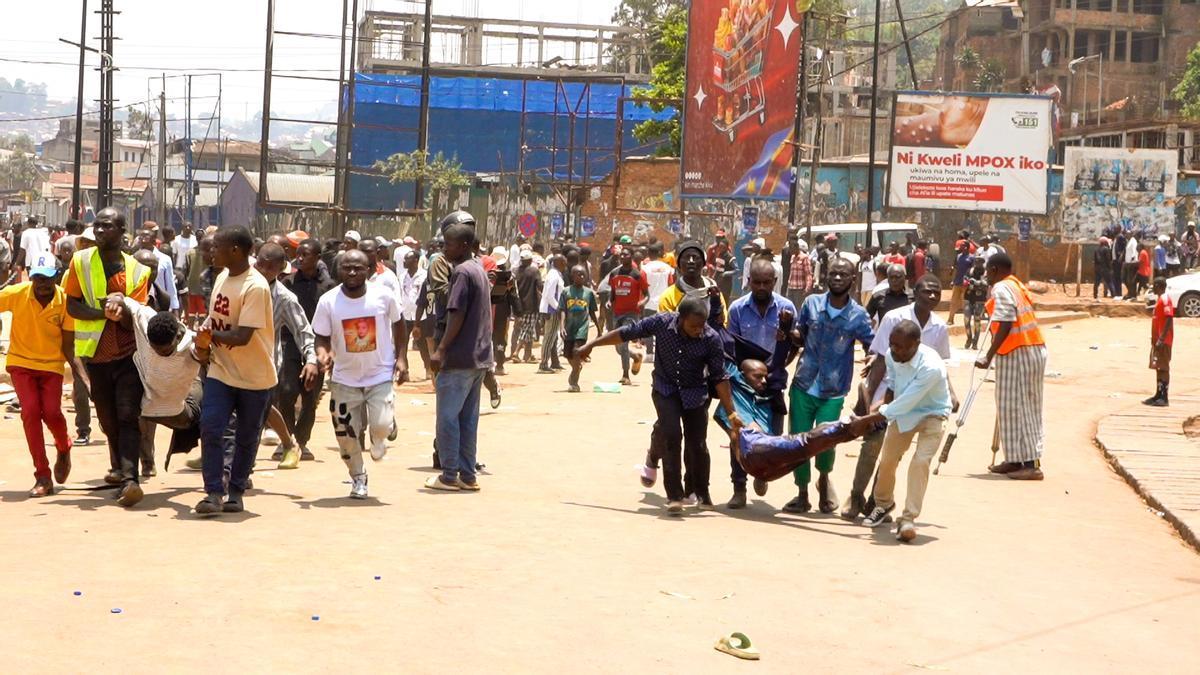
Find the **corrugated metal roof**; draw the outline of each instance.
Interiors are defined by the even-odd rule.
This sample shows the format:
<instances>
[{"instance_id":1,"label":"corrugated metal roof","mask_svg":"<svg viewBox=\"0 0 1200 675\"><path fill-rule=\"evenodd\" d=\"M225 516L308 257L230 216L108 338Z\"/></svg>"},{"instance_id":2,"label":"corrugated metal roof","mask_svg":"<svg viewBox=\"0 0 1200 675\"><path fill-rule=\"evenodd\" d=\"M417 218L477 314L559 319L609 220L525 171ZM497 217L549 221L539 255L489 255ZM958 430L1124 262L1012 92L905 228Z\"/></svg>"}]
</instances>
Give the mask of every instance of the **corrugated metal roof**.
<instances>
[{"instance_id":1,"label":"corrugated metal roof","mask_svg":"<svg viewBox=\"0 0 1200 675\"><path fill-rule=\"evenodd\" d=\"M295 203L328 205L334 202L334 177L295 174L267 173L268 198L272 201ZM244 172L253 189L259 193L259 172Z\"/></svg>"}]
</instances>

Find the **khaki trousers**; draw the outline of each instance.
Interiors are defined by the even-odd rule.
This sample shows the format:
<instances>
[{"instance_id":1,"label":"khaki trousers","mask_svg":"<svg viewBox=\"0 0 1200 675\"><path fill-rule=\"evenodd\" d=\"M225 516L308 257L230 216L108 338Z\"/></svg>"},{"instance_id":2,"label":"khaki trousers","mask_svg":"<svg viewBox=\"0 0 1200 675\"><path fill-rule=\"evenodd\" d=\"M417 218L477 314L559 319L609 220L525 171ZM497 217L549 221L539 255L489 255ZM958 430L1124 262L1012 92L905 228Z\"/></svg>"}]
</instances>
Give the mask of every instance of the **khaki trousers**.
<instances>
[{"instance_id":1,"label":"khaki trousers","mask_svg":"<svg viewBox=\"0 0 1200 675\"><path fill-rule=\"evenodd\" d=\"M889 423L884 436L882 450L874 492L875 506L887 509L895 504L894 493L898 464L916 435L917 439L915 453L909 465L905 507L898 521L914 522L920 514L930 474L930 466L939 449L943 434L945 418L929 416L925 418L909 431L901 432L895 422Z\"/></svg>"}]
</instances>

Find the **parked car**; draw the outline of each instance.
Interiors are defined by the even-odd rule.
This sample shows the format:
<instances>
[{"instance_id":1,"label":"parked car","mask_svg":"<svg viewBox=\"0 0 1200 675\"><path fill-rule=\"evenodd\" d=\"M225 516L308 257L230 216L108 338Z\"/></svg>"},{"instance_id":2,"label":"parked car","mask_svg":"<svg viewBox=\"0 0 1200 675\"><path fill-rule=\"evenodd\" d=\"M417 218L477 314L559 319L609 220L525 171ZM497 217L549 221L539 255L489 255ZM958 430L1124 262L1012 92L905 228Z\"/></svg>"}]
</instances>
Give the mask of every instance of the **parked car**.
<instances>
[{"instance_id":1,"label":"parked car","mask_svg":"<svg viewBox=\"0 0 1200 675\"><path fill-rule=\"evenodd\" d=\"M1174 303L1180 316L1192 318L1200 318L1200 272L1180 275L1167 279L1167 295ZM1153 307L1157 299L1153 294L1148 294L1147 299L1149 306Z\"/></svg>"}]
</instances>

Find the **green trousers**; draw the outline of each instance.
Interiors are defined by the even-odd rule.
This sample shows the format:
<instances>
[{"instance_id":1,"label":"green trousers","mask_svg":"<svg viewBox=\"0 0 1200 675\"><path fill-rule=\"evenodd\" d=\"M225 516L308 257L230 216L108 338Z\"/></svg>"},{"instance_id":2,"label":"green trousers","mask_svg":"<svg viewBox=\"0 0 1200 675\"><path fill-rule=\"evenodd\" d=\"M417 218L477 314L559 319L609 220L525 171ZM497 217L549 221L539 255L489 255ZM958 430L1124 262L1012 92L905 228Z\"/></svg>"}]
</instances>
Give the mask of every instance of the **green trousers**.
<instances>
[{"instance_id":1,"label":"green trousers","mask_svg":"<svg viewBox=\"0 0 1200 675\"><path fill-rule=\"evenodd\" d=\"M793 387L789 389L789 433L796 434L812 430L818 423L838 421L844 404L844 397L826 399L815 397L800 389ZM821 473L827 473L832 470L836 456L834 448L817 455L815 459L817 470ZM796 486L805 487L811 482L811 466L808 460L793 471Z\"/></svg>"}]
</instances>

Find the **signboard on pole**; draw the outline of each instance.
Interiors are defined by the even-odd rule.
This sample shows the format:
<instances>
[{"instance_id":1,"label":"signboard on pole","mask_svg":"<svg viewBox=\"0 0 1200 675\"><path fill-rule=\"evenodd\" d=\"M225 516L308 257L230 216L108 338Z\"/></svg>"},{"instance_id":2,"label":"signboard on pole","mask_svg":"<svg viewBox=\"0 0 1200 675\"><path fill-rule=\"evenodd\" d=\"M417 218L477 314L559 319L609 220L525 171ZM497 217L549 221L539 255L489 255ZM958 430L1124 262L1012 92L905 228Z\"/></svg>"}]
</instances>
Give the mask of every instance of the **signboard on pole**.
<instances>
[{"instance_id":1,"label":"signboard on pole","mask_svg":"<svg viewBox=\"0 0 1200 675\"><path fill-rule=\"evenodd\" d=\"M899 208L1043 214L1048 210L1049 154L1053 142L1051 98L1043 96L913 92L900 92L895 96L887 194L889 207Z\"/></svg>"},{"instance_id":2,"label":"signboard on pole","mask_svg":"<svg viewBox=\"0 0 1200 675\"><path fill-rule=\"evenodd\" d=\"M802 13L797 10L795 0L692 0L690 4L686 61L686 82L682 126L681 196L688 197L753 197L763 199L788 199L791 182L792 135L795 118Z\"/></svg>"},{"instance_id":3,"label":"signboard on pole","mask_svg":"<svg viewBox=\"0 0 1200 675\"><path fill-rule=\"evenodd\" d=\"M747 206L742 208L742 220L744 233L748 236L753 236L757 230L759 211L759 207Z\"/></svg>"},{"instance_id":4,"label":"signboard on pole","mask_svg":"<svg viewBox=\"0 0 1200 675\"><path fill-rule=\"evenodd\" d=\"M579 218L580 236L585 237L592 237L595 233L595 221L594 217L588 216Z\"/></svg>"},{"instance_id":5,"label":"signboard on pole","mask_svg":"<svg viewBox=\"0 0 1200 675\"><path fill-rule=\"evenodd\" d=\"M1025 242L1030 241L1032 225L1032 219L1026 216L1022 216L1017 220L1018 230L1018 242Z\"/></svg>"},{"instance_id":6,"label":"signboard on pole","mask_svg":"<svg viewBox=\"0 0 1200 675\"><path fill-rule=\"evenodd\" d=\"M1176 150L1134 149L1068 146L1065 152L1061 204L1064 236L1071 241L1093 240L1105 231L1114 227L1135 231L1142 237L1175 230L1178 169L1178 155Z\"/></svg>"},{"instance_id":7,"label":"signboard on pole","mask_svg":"<svg viewBox=\"0 0 1200 675\"><path fill-rule=\"evenodd\" d=\"M557 237L561 235L564 227L564 214L560 212L551 214L551 224L550 222L552 236Z\"/></svg>"},{"instance_id":8,"label":"signboard on pole","mask_svg":"<svg viewBox=\"0 0 1200 675\"><path fill-rule=\"evenodd\" d=\"M682 221L678 218L671 218L668 223L668 230L671 234L675 235L679 235L682 231Z\"/></svg>"},{"instance_id":9,"label":"signboard on pole","mask_svg":"<svg viewBox=\"0 0 1200 675\"><path fill-rule=\"evenodd\" d=\"M527 238L531 238L537 233L537 218L531 213L523 213L518 220L518 229L521 235Z\"/></svg>"}]
</instances>

